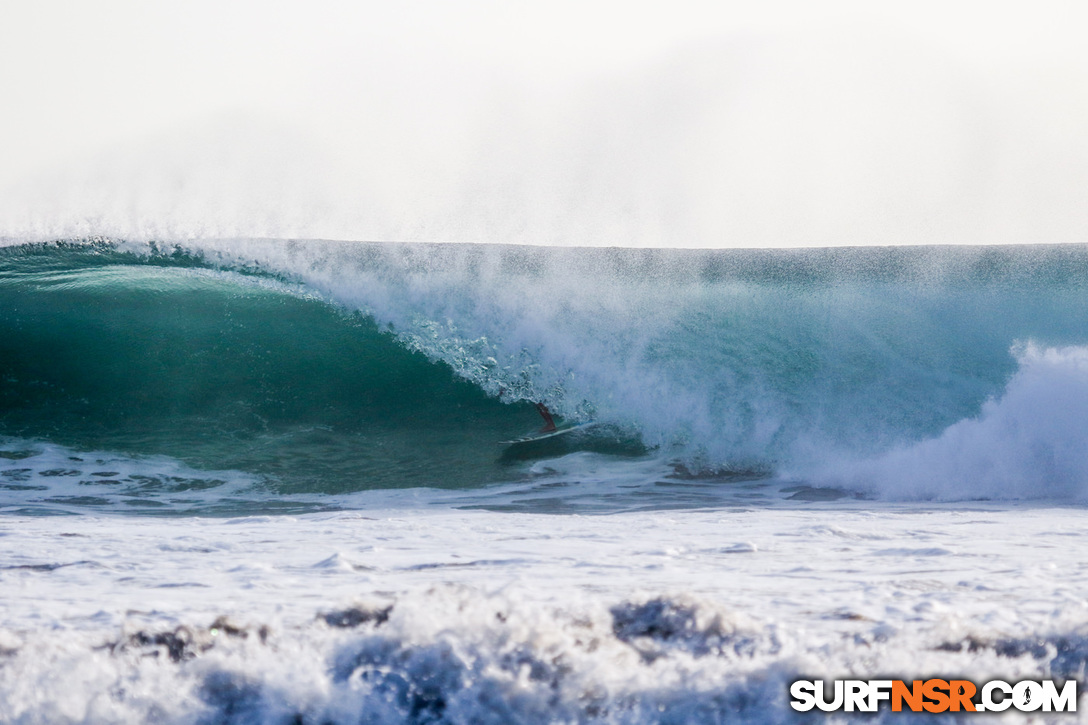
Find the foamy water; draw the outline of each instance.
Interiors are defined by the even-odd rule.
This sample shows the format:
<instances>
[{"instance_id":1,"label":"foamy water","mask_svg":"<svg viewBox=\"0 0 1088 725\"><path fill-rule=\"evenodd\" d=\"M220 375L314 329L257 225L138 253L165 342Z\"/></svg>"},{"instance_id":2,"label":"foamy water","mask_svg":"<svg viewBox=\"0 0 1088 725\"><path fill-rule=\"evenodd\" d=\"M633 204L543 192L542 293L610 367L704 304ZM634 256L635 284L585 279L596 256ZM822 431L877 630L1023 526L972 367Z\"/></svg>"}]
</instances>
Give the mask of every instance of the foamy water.
<instances>
[{"instance_id":1,"label":"foamy water","mask_svg":"<svg viewBox=\"0 0 1088 725\"><path fill-rule=\"evenodd\" d=\"M983 680L1082 676L1088 653L1083 627L1085 574L1082 566L1054 554L1083 546L1080 510L977 505L972 508L819 505L800 510L732 509L574 517L403 508L332 514L165 522L143 518L6 518L1 531L5 617L0 633L0 718L7 722L192 722L196 721L457 722L677 722L802 720L787 705L787 684L795 678L956 673Z\"/></svg>"}]
</instances>

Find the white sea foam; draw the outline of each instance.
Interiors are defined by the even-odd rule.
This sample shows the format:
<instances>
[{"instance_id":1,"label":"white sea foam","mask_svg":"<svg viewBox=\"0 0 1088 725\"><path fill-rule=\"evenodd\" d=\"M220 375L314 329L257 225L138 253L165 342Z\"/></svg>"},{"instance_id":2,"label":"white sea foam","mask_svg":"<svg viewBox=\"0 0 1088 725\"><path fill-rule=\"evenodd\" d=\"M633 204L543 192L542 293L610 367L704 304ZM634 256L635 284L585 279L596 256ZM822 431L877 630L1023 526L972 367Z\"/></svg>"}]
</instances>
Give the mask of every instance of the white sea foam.
<instances>
[{"instance_id":1,"label":"white sea foam","mask_svg":"<svg viewBox=\"0 0 1088 725\"><path fill-rule=\"evenodd\" d=\"M1013 350L1020 365L1001 396L986 401L978 416L957 422L935 438L900 446L876 458L832 466L817 474L815 479L856 488L893 500L1038 499L1077 502L1088 500L1088 369L1088 347L1045 348L1029 342Z\"/></svg>"},{"instance_id":2,"label":"white sea foam","mask_svg":"<svg viewBox=\"0 0 1088 725\"><path fill-rule=\"evenodd\" d=\"M25 723L256 722L532 722L545 720L622 723L792 720L787 685L795 677L953 674L980 680L1083 676L1088 650L1083 624L1084 573L1054 555L1083 546L1080 514L1074 510L981 506L973 510L878 505L852 509L652 512L599 516L553 516L397 508L301 516L171 520L124 517L5 517L0 524L0 584L5 606L0 625L0 721Z\"/></svg>"}]
</instances>

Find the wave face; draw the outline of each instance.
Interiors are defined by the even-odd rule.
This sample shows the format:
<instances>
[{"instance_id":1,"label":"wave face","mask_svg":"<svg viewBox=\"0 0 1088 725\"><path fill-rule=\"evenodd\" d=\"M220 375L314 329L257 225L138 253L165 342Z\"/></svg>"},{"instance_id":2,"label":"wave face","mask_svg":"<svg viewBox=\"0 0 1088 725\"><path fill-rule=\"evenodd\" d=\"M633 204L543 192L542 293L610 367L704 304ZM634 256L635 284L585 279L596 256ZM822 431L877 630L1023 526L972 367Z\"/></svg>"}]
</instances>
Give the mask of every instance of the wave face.
<instances>
[{"instance_id":1,"label":"wave face","mask_svg":"<svg viewBox=\"0 0 1088 725\"><path fill-rule=\"evenodd\" d=\"M425 486L468 488L517 478L520 462L501 442L541 425L529 401L542 401L565 419L595 419L603 425L558 449L635 456L653 452L690 470L781 473L819 484L848 486L890 497L1082 496L1088 477L1061 453L1088 436L1082 345L1088 345L1088 249L1083 246L725 251L589 249L211 239L181 247L102 241L7 246L0 255L0 436L89 450L169 457L191 467L256 475L277 494L336 494L368 489ZM1034 460L1054 461L1031 485L973 487L954 471L965 466L981 474L1000 448L1010 481ZM971 429L1031 428L1009 452L1000 435L973 434L973 447L952 440ZM930 489L909 483L901 475L903 451L912 451L911 470L937 472ZM1036 425L1059 405L1061 425ZM8 441L5 456L18 463L18 444Z\"/></svg>"}]
</instances>

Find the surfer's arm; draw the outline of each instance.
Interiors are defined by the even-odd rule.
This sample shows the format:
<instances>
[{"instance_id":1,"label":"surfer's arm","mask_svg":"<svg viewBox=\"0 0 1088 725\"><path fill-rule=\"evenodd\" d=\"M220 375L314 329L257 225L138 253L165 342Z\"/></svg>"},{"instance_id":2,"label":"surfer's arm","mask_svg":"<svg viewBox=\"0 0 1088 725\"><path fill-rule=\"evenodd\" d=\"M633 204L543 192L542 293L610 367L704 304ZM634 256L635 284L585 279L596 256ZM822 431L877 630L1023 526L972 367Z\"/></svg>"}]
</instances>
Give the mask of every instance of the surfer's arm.
<instances>
[{"instance_id":1,"label":"surfer's arm","mask_svg":"<svg viewBox=\"0 0 1088 725\"><path fill-rule=\"evenodd\" d=\"M544 403L539 402L535 404L539 413L545 421L545 425L541 430L541 432L548 432L556 430L556 425L549 410Z\"/></svg>"}]
</instances>

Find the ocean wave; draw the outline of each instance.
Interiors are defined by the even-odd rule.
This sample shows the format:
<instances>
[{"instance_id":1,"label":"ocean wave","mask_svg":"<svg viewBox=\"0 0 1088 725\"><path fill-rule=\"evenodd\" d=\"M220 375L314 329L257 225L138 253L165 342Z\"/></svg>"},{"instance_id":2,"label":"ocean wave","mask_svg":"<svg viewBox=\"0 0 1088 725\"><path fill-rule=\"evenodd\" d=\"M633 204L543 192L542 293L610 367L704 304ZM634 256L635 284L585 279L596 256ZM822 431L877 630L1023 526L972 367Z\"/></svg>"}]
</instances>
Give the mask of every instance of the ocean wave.
<instances>
[{"instance_id":1,"label":"ocean wave","mask_svg":"<svg viewBox=\"0 0 1088 725\"><path fill-rule=\"evenodd\" d=\"M1088 250L1082 247L694 251L356 243L232 239L169 244L102 240L7 246L0 257L0 350L4 366L0 433L87 450L170 457L200 469L242 471L265 479L280 494L327 494L406 486L473 487L525 478L527 457L511 456L501 443L542 425L530 403L545 402L558 417L599 422L591 433L535 455L556 457L582 450L631 459L651 453L698 475L735 471L800 475L801 486L830 481L839 469L845 486L872 494L909 497L1027 496L1040 479L1018 472L1047 470L1050 496L1066 499L1083 485L1070 451L1085 428L1072 413L1059 425L1025 404L1010 402L1009 421L1020 421L1019 464L994 453L1005 473L987 474L987 447L1009 441L981 438L973 458L960 445L919 442L968 435L973 419L999 420L988 406L1007 386L1013 402L1050 353L1008 354L1018 340L1063 357L1088 338ZM889 460L915 450L909 469L951 476L957 483L907 484L894 465L856 464L888 485L846 472L843 462ZM1079 382L1052 365L1047 395L1075 408ZM963 482L1004 476L1033 484L987 486ZM954 473L953 448L975 478Z\"/></svg>"}]
</instances>

